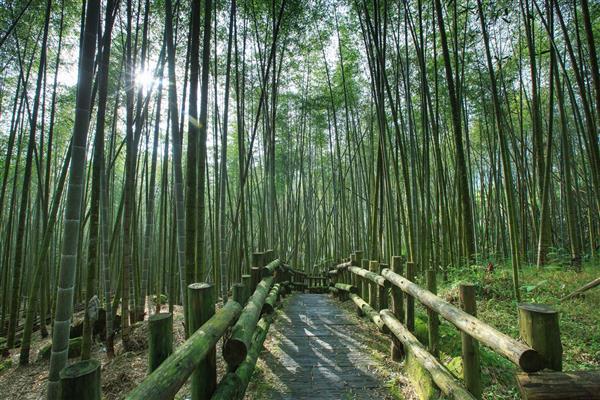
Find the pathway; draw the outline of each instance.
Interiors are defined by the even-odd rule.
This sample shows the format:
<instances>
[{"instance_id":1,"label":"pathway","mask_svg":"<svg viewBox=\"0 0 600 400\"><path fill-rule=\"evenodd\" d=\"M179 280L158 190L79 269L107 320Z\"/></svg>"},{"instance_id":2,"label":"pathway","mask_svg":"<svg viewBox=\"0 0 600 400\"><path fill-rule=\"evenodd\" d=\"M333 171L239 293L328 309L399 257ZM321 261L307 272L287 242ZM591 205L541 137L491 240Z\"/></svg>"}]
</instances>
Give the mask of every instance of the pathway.
<instances>
[{"instance_id":1,"label":"pathway","mask_svg":"<svg viewBox=\"0 0 600 400\"><path fill-rule=\"evenodd\" d=\"M392 399L381 376L374 369L379 363L371 354L371 350L365 344L365 336L373 334L346 311L340 308L339 303L327 295L309 294L295 294L289 300L272 326L269 335L273 335L276 346L267 346L267 350L260 354L263 364L276 381L269 385L265 393L253 398L302 400L333 399Z\"/></svg>"}]
</instances>

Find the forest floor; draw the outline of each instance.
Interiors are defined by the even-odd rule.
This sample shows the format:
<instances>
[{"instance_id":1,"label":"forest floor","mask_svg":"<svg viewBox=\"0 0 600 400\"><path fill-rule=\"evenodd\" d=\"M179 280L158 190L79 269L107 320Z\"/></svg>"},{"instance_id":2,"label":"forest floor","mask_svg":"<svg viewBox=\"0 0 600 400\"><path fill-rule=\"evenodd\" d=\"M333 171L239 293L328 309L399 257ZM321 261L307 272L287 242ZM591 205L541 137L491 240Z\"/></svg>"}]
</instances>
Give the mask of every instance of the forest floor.
<instances>
[{"instance_id":1,"label":"forest floor","mask_svg":"<svg viewBox=\"0 0 600 400\"><path fill-rule=\"evenodd\" d=\"M103 399L108 400L118 400L122 399L147 376L148 360L148 332L147 319L134 325L132 333L132 340L135 344L134 349L129 351L124 351L120 333L115 337L115 357L110 360L107 356L104 344L98 341L94 343L91 357L100 361L102 366L101 375ZM30 365L24 366L19 366L19 348L12 350L10 357L12 361L12 365L0 372L0 399L21 400L40 400L46 398L47 377L49 368L49 360L38 359L38 350L51 343L51 336L41 340L39 332L35 332L32 340ZM180 346L185 339L183 322L184 318L181 306L174 306L174 348ZM221 353L222 344L220 340L217 346L217 367L219 380L225 373L226 365ZM190 397L190 385L188 381L177 394L176 399L185 399ZM83 317L77 313L75 319ZM78 359L72 358L70 363ZM167 311L164 306L162 312Z\"/></svg>"}]
</instances>

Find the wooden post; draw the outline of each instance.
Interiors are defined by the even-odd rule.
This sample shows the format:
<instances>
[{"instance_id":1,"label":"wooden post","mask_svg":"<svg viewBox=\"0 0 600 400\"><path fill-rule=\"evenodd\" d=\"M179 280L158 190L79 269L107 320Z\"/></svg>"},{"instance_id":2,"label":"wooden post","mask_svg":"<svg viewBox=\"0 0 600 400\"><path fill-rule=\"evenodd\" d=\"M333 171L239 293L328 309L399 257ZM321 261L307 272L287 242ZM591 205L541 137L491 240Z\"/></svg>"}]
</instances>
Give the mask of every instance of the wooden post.
<instances>
[{"instance_id":1,"label":"wooden post","mask_svg":"<svg viewBox=\"0 0 600 400\"><path fill-rule=\"evenodd\" d=\"M173 351L173 317L171 313L156 313L158 314L151 315L148 320L149 338L149 358L148 367L149 373L153 372Z\"/></svg>"},{"instance_id":2,"label":"wooden post","mask_svg":"<svg viewBox=\"0 0 600 400\"><path fill-rule=\"evenodd\" d=\"M433 310L427 308L428 320L428 340L429 344L428 346L430 353L436 357L439 355L438 343L439 341L439 319L437 315ZM429 268L426 270L427 286L429 291L437 295L436 275L434 268Z\"/></svg>"},{"instance_id":3,"label":"wooden post","mask_svg":"<svg viewBox=\"0 0 600 400\"><path fill-rule=\"evenodd\" d=\"M378 302L379 310L387 309L388 307L388 298L389 294L388 291L389 287L386 282L386 286L377 285L378 293ZM384 263L379 264L379 269L376 273L381 274L382 270L388 268L388 265Z\"/></svg>"},{"instance_id":4,"label":"wooden post","mask_svg":"<svg viewBox=\"0 0 600 400\"><path fill-rule=\"evenodd\" d=\"M251 279L251 275L247 274L245 274L241 276L242 285L243 283L244 287L244 291L243 302L239 304L243 306L244 306L250 296Z\"/></svg>"},{"instance_id":5,"label":"wooden post","mask_svg":"<svg viewBox=\"0 0 600 400\"><path fill-rule=\"evenodd\" d=\"M240 305L244 306L245 302L245 299L246 289L243 283L234 283L232 286L232 296L233 300L239 303Z\"/></svg>"},{"instance_id":6,"label":"wooden post","mask_svg":"<svg viewBox=\"0 0 600 400\"><path fill-rule=\"evenodd\" d=\"M262 278L262 267L251 267L251 282L249 290L249 298L253 294L256 289Z\"/></svg>"},{"instance_id":7,"label":"wooden post","mask_svg":"<svg viewBox=\"0 0 600 400\"><path fill-rule=\"evenodd\" d=\"M361 281L361 289L360 293L362 299L366 301L368 300L368 285L367 280L361 277L360 281ZM367 270L369 269L369 261L366 259L362 259L361 262L361 268Z\"/></svg>"},{"instance_id":8,"label":"wooden post","mask_svg":"<svg viewBox=\"0 0 600 400\"><path fill-rule=\"evenodd\" d=\"M345 273L348 279L348 284L354 285L356 284L355 279L356 281L354 274L350 273L346 268ZM352 253L351 256L351 261L352 265L357 265L359 261L358 260L356 253Z\"/></svg>"},{"instance_id":9,"label":"wooden post","mask_svg":"<svg viewBox=\"0 0 600 400\"><path fill-rule=\"evenodd\" d=\"M262 268L266 265L265 260L265 252L256 252L252 254L252 263L250 271L251 277L251 284L249 292L249 296L251 296L256 288L262 277Z\"/></svg>"},{"instance_id":10,"label":"wooden post","mask_svg":"<svg viewBox=\"0 0 600 400\"><path fill-rule=\"evenodd\" d=\"M213 284L203 283L193 283L188 286L188 313L190 324L190 336L215 314L215 293ZM192 400L209 400L215 390L217 383L216 356L216 349L213 347L202 362L198 366L192 374Z\"/></svg>"},{"instance_id":11,"label":"wooden post","mask_svg":"<svg viewBox=\"0 0 600 400\"><path fill-rule=\"evenodd\" d=\"M480 399L482 394L481 377L479 353L479 343L466 333L461 332L462 346L463 376L466 388L475 398ZM459 288L460 294L460 300L462 309L467 313L476 317L476 310L475 287L471 284L460 284Z\"/></svg>"},{"instance_id":12,"label":"wooden post","mask_svg":"<svg viewBox=\"0 0 600 400\"><path fill-rule=\"evenodd\" d=\"M403 297L401 289L394 285L392 285L391 292L392 301L391 306L391 310L394 315L400 322L404 321ZM402 360L404 356L404 351L403 346L399 339L397 339L395 335L391 335L391 354L392 360L398 362ZM393 256L391 265L392 271L400 275L403 275L403 270L402 257L398 256Z\"/></svg>"},{"instance_id":13,"label":"wooden post","mask_svg":"<svg viewBox=\"0 0 600 400\"><path fill-rule=\"evenodd\" d=\"M377 304L376 298L377 294L377 291L376 284L369 281L368 286L368 303L372 308L376 308ZM378 271L378 261L374 260L370 260L368 265L369 267L369 271L377 273Z\"/></svg>"},{"instance_id":14,"label":"wooden post","mask_svg":"<svg viewBox=\"0 0 600 400\"><path fill-rule=\"evenodd\" d=\"M355 254L355 258L353 261L353 265L360 267L361 265L362 260L363 256L363 251L356 251ZM361 289L361 285L360 278L351 272L350 275L353 279L353 283L352 281L351 283L359 288L359 294L362 294Z\"/></svg>"},{"instance_id":15,"label":"wooden post","mask_svg":"<svg viewBox=\"0 0 600 400\"><path fill-rule=\"evenodd\" d=\"M100 362L91 358L90 360L80 361L73 364L63 369L60 373L61 400L101 400L101 373Z\"/></svg>"},{"instance_id":16,"label":"wooden post","mask_svg":"<svg viewBox=\"0 0 600 400\"><path fill-rule=\"evenodd\" d=\"M415 333L414 308L414 298L407 294L405 294L406 302L406 326L409 331ZM414 262L406 262L407 275L406 277L409 281L414 282L415 272L416 267Z\"/></svg>"},{"instance_id":17,"label":"wooden post","mask_svg":"<svg viewBox=\"0 0 600 400\"><path fill-rule=\"evenodd\" d=\"M562 347L559 327L558 312L549 306L541 304L518 304L519 316L519 328L520 334L524 341L541 355L544 363L544 367L557 371L562 371Z\"/></svg>"}]
</instances>

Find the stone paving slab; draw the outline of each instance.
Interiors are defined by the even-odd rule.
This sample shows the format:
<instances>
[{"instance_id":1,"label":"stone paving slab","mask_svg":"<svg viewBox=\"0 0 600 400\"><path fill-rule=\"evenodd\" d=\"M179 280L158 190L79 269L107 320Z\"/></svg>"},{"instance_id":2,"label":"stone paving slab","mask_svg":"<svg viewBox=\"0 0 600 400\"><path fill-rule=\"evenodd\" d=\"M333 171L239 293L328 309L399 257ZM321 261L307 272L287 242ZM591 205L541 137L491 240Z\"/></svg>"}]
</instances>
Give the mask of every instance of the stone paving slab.
<instances>
[{"instance_id":1,"label":"stone paving slab","mask_svg":"<svg viewBox=\"0 0 600 400\"><path fill-rule=\"evenodd\" d=\"M282 316L277 319L271 328L277 344L271 351L265 350L260 357L279 382L263 398L276 400L363 399L374 399L387 398L388 392L385 385L373 370L378 363L360 340L370 333L350 318L339 306L335 300L324 294L296 294L289 300Z\"/></svg>"}]
</instances>

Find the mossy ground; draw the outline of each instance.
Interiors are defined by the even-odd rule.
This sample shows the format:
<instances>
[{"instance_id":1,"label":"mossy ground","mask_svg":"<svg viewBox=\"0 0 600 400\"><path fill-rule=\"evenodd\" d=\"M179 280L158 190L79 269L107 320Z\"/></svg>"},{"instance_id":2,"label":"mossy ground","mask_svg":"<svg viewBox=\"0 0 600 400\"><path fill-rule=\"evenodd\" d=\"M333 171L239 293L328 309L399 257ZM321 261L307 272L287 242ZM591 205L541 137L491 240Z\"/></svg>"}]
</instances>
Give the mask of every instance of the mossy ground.
<instances>
[{"instance_id":1,"label":"mossy ground","mask_svg":"<svg viewBox=\"0 0 600 400\"><path fill-rule=\"evenodd\" d=\"M547 304L559 310L561 335L563 350L563 370L587 370L600 368L600 288L591 289L582 296L561 302L560 298L598 277L600 273L600 266L597 261L586 263L581 272L556 264L542 267L528 266L522 268L520 276L521 302ZM458 306L458 288L461 282L468 282L476 285L477 310L478 318L514 338L518 338L517 303L514 298L512 278L512 270L506 266L496 266L492 272L488 272L482 267L475 266L449 272L447 281L443 282L440 276L438 293L441 297ZM496 354L486 347L480 347L484 399L519 399L514 375L518 370L511 362ZM458 377L462 376L460 333L450 324L443 322L440 327L440 359L452 373ZM422 343L427 343L427 318L425 310L417 306L416 335Z\"/></svg>"}]
</instances>

